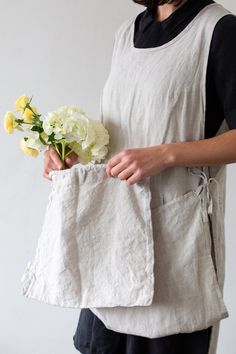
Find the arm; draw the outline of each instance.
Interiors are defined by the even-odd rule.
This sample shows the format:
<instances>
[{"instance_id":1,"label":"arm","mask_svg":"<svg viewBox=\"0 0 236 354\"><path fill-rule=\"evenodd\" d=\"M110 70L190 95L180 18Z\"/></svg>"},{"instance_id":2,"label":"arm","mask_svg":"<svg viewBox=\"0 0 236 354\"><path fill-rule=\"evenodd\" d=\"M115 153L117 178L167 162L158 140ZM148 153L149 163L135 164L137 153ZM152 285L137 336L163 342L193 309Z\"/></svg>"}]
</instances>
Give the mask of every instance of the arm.
<instances>
[{"instance_id":1,"label":"arm","mask_svg":"<svg viewBox=\"0 0 236 354\"><path fill-rule=\"evenodd\" d=\"M236 162L236 129L232 129L232 130L212 138L194 141L177 142L152 146L151 147L128 149L122 151L113 157L107 162L106 171L108 176L117 177L122 180L125 180L128 184L132 184L143 178L143 177L156 175L167 168L178 166L189 166L216 165L232 163Z\"/></svg>"},{"instance_id":2,"label":"arm","mask_svg":"<svg viewBox=\"0 0 236 354\"><path fill-rule=\"evenodd\" d=\"M214 165L227 164L236 162L236 128L231 130L212 138L195 141L180 142L168 144L167 150L166 152L167 156L168 166L183 166Z\"/></svg>"},{"instance_id":3,"label":"arm","mask_svg":"<svg viewBox=\"0 0 236 354\"><path fill-rule=\"evenodd\" d=\"M236 57L236 44L235 40L236 32L236 15L230 14L220 19L216 26L214 31L210 49L208 70L207 74L209 75L206 84L209 85L208 90L213 90L214 94L214 107L211 106L212 126L218 127L216 123L221 117L225 117L228 126L231 130L223 134L208 139L195 142L190 142L182 144L176 144L171 147L174 163L180 166L185 165L211 165L224 164L236 162L236 106L235 102L236 90L236 69L235 65ZM214 115L216 122L214 122Z\"/></svg>"}]
</instances>

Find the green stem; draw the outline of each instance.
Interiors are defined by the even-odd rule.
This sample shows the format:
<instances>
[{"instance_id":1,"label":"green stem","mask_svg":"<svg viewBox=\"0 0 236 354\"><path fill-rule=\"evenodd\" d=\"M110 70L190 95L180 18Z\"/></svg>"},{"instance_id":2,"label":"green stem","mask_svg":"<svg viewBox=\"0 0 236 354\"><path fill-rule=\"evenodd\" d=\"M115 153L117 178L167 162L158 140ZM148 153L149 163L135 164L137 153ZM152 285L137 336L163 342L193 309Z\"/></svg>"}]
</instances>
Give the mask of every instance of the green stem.
<instances>
[{"instance_id":1,"label":"green stem","mask_svg":"<svg viewBox=\"0 0 236 354\"><path fill-rule=\"evenodd\" d=\"M65 158L74 150L70 149L65 155Z\"/></svg>"},{"instance_id":2,"label":"green stem","mask_svg":"<svg viewBox=\"0 0 236 354\"><path fill-rule=\"evenodd\" d=\"M26 122L22 119L23 120L19 119L14 120L20 125L22 124L35 125L41 128L42 126L42 124L40 120L38 122L34 122L32 123Z\"/></svg>"},{"instance_id":3,"label":"green stem","mask_svg":"<svg viewBox=\"0 0 236 354\"><path fill-rule=\"evenodd\" d=\"M58 155L60 158L61 160L62 158L62 156L59 150L58 149L56 142L55 145L53 142L52 145L58 154ZM62 160L62 161L63 161L64 160Z\"/></svg>"},{"instance_id":4,"label":"green stem","mask_svg":"<svg viewBox=\"0 0 236 354\"><path fill-rule=\"evenodd\" d=\"M38 114L35 112L34 111L30 105L28 104L26 104L25 108L29 108L27 109L31 110L32 114L33 112L35 116L36 115Z\"/></svg>"},{"instance_id":5,"label":"green stem","mask_svg":"<svg viewBox=\"0 0 236 354\"><path fill-rule=\"evenodd\" d=\"M66 160L65 159L65 143L61 141L62 151L62 161Z\"/></svg>"},{"instance_id":6,"label":"green stem","mask_svg":"<svg viewBox=\"0 0 236 354\"><path fill-rule=\"evenodd\" d=\"M24 120L16 119L16 122L19 124L27 124L32 125L32 123L25 122Z\"/></svg>"},{"instance_id":7,"label":"green stem","mask_svg":"<svg viewBox=\"0 0 236 354\"><path fill-rule=\"evenodd\" d=\"M38 119L38 120L41 124L40 117L42 115L37 114L32 108L29 103L27 103L24 109L24 112L27 107L33 114L33 117Z\"/></svg>"},{"instance_id":8,"label":"green stem","mask_svg":"<svg viewBox=\"0 0 236 354\"><path fill-rule=\"evenodd\" d=\"M43 139L41 135L39 135L39 138L41 142L45 145L47 145L47 142Z\"/></svg>"}]
</instances>

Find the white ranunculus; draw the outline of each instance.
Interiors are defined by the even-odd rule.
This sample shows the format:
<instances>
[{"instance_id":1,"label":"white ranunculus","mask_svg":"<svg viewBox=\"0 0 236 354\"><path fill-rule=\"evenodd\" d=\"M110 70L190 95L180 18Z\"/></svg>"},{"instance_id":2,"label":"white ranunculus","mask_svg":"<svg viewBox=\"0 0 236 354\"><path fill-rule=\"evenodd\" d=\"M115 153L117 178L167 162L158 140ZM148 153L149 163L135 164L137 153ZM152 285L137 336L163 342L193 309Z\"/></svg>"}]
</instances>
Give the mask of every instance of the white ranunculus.
<instances>
[{"instance_id":1,"label":"white ranunculus","mask_svg":"<svg viewBox=\"0 0 236 354\"><path fill-rule=\"evenodd\" d=\"M43 144L39 138L39 133L36 131L29 131L27 137L28 138L26 142L25 143L26 146L32 148L37 149L35 150L43 151L47 149L47 145Z\"/></svg>"}]
</instances>

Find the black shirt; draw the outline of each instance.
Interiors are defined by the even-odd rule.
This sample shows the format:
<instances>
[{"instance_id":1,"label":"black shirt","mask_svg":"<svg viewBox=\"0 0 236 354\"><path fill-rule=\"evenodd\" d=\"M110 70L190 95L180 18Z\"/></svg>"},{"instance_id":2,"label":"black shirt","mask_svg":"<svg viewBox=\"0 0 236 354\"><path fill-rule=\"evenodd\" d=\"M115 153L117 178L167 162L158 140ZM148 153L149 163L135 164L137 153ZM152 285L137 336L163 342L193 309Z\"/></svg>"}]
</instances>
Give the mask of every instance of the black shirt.
<instances>
[{"instance_id":1,"label":"black shirt","mask_svg":"<svg viewBox=\"0 0 236 354\"><path fill-rule=\"evenodd\" d=\"M227 14L218 21L214 29L210 47L206 77L206 97L205 128L205 138L213 137L219 128L224 118L225 118L230 129L236 129L236 16L233 14ZM134 46L140 48L156 47L164 44L172 39L181 32L203 7L207 5L216 2L211 0L188 0L161 22L154 19L156 8L152 10L146 9L136 16L135 23Z\"/></svg>"}]
</instances>

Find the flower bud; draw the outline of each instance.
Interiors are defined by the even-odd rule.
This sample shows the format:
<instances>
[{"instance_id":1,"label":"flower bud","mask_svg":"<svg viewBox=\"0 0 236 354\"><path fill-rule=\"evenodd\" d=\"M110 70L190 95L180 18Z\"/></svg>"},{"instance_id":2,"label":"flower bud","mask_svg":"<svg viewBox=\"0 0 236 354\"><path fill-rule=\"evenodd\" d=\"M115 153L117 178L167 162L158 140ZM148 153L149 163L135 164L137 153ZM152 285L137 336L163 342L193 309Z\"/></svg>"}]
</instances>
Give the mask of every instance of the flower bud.
<instances>
[{"instance_id":1,"label":"flower bud","mask_svg":"<svg viewBox=\"0 0 236 354\"><path fill-rule=\"evenodd\" d=\"M15 107L16 111L23 112L28 102L29 104L29 98L25 95L21 95L15 102Z\"/></svg>"},{"instance_id":2,"label":"flower bud","mask_svg":"<svg viewBox=\"0 0 236 354\"><path fill-rule=\"evenodd\" d=\"M6 112L4 116L4 129L6 132L10 134L14 132L14 128L15 128L17 124L15 120L16 120L16 118L12 112Z\"/></svg>"}]
</instances>

